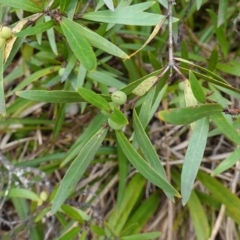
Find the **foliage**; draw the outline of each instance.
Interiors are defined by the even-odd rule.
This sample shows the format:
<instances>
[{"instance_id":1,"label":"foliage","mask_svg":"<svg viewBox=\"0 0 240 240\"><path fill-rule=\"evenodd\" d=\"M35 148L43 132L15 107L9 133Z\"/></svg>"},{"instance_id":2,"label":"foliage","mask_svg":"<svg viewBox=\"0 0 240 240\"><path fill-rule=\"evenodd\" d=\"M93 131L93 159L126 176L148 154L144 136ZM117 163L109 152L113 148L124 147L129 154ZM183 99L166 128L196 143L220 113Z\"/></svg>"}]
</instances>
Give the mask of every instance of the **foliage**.
<instances>
[{"instance_id":1,"label":"foliage","mask_svg":"<svg viewBox=\"0 0 240 240\"><path fill-rule=\"evenodd\" d=\"M9 218L5 223L11 231L2 232L3 239L9 239L13 236L20 236L22 230L29 239L106 239L154 239L167 236L157 228L146 229L154 215L163 209L159 204L171 206L170 201L183 204L168 228L179 235L176 239L185 239L190 226L182 221L181 216L189 214L197 239L213 239L218 225L210 226L215 220L212 213L216 214L224 205L226 215L236 224L240 224L239 199L236 193L236 184L229 190L221 180L231 181L223 173L236 164L240 157L240 137L238 131L240 110L233 101L240 98L237 80L239 76L239 46L235 43L239 41L237 1L223 0L216 4L206 0L176 1L173 13L171 1L167 1L109 0L98 0L96 6L90 2L70 0L38 1L24 0L20 1L0 0L2 22L9 21L13 36L4 41L0 51L0 129L2 136L0 147L4 154L0 156L4 181L1 186L0 209L9 202L13 205L18 219L29 224L14 225ZM161 144L159 150L152 134L154 122L162 130L157 137ZM227 152L218 166L206 161ZM122 105L126 100L113 99L110 95L116 90L129 101ZM7 210L0 210L2 219ZM194 188L194 181L202 187ZM17 159L14 163L7 159ZM211 172L211 177L203 171ZM48 214L52 214L53 224ZM233 233L240 237L237 230ZM220 180L212 176L220 176ZM172 44L174 39L174 53Z\"/></svg>"}]
</instances>

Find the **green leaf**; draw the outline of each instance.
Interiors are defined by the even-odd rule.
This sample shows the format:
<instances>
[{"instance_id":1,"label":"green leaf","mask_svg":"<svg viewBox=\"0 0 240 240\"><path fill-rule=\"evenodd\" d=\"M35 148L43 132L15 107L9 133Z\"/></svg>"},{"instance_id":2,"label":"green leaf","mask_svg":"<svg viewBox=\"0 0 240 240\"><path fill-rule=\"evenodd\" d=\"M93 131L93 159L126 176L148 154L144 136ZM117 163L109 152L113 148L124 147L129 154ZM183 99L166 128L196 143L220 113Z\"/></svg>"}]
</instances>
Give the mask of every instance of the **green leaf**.
<instances>
[{"instance_id":1,"label":"green leaf","mask_svg":"<svg viewBox=\"0 0 240 240\"><path fill-rule=\"evenodd\" d=\"M134 109L133 116L133 121L136 139L137 143L138 143L141 150L144 156L149 163L152 168L164 179L168 182L168 180L165 171L157 154L144 129L139 119L135 110ZM174 196L172 195L167 196L172 199L173 199ZM168 194L168 192L165 193Z\"/></svg>"},{"instance_id":2,"label":"green leaf","mask_svg":"<svg viewBox=\"0 0 240 240\"><path fill-rule=\"evenodd\" d=\"M78 226L76 226L73 224L74 225L65 232L59 236L58 240L65 240L74 239L76 235L77 236L81 230L82 229Z\"/></svg>"},{"instance_id":3,"label":"green leaf","mask_svg":"<svg viewBox=\"0 0 240 240\"><path fill-rule=\"evenodd\" d=\"M216 46L211 53L211 54L208 65L208 69L211 71L213 71L215 69L218 62L218 53L219 51L218 46Z\"/></svg>"},{"instance_id":4,"label":"green leaf","mask_svg":"<svg viewBox=\"0 0 240 240\"><path fill-rule=\"evenodd\" d=\"M78 155L79 149L83 147L90 139L95 133L101 129L103 124L106 124L107 119L104 115L100 114L98 114L89 124L87 128L85 130L75 142L71 147L67 153L67 155L60 165L60 168L64 167L66 164Z\"/></svg>"},{"instance_id":5,"label":"green leaf","mask_svg":"<svg viewBox=\"0 0 240 240\"><path fill-rule=\"evenodd\" d=\"M13 0L0 0L0 3L4 4L4 5L12 7L16 9L20 9L26 11L35 13L42 12L43 9L42 9L36 4L29 0L17 0L19 1Z\"/></svg>"},{"instance_id":6,"label":"green leaf","mask_svg":"<svg viewBox=\"0 0 240 240\"><path fill-rule=\"evenodd\" d=\"M208 134L209 125L209 121L207 117L197 121L194 127L193 132L188 145L187 151L185 155L182 171L181 178L181 189L182 199L183 205L185 205L190 197L194 181L197 175L201 162L204 152L206 145Z\"/></svg>"},{"instance_id":7,"label":"green leaf","mask_svg":"<svg viewBox=\"0 0 240 240\"><path fill-rule=\"evenodd\" d=\"M231 60L230 62L226 63L218 63L217 65L217 69L223 72L233 75L240 77L240 72L239 70L240 66L240 62L236 60Z\"/></svg>"},{"instance_id":8,"label":"green leaf","mask_svg":"<svg viewBox=\"0 0 240 240\"><path fill-rule=\"evenodd\" d=\"M116 24L132 25L143 26L153 26L157 25L160 21L166 17L166 16L162 15L145 12L139 11L131 8L132 6L130 7L126 7L118 8L113 12L109 10L100 11L87 13L83 14L82 18L85 19L94 21L99 22L109 23ZM173 22L175 22L179 20L173 17ZM166 20L165 23L167 22Z\"/></svg>"},{"instance_id":9,"label":"green leaf","mask_svg":"<svg viewBox=\"0 0 240 240\"><path fill-rule=\"evenodd\" d=\"M218 14L217 27L221 26L222 24L226 23L227 16L228 2L227 0L220 0L219 3Z\"/></svg>"},{"instance_id":10,"label":"green leaf","mask_svg":"<svg viewBox=\"0 0 240 240\"><path fill-rule=\"evenodd\" d=\"M228 211L231 218L238 224L240 224L240 207L239 209L240 204L240 200L237 195L233 193L228 189L221 183L212 177L211 177L207 174L201 171L199 171L197 179L200 180L203 185L210 191L217 200L226 206L227 211Z\"/></svg>"},{"instance_id":11,"label":"green leaf","mask_svg":"<svg viewBox=\"0 0 240 240\"><path fill-rule=\"evenodd\" d=\"M161 176L159 175L157 171L148 164L139 154L133 147L121 131L115 131L116 133L117 139L126 156L131 163L144 177L157 186L167 192L173 195L178 197L180 196L178 192Z\"/></svg>"},{"instance_id":12,"label":"green leaf","mask_svg":"<svg viewBox=\"0 0 240 240\"><path fill-rule=\"evenodd\" d=\"M115 56L126 59L130 57L123 51L115 45L109 41L98 34L85 27L81 26L80 24L76 24L76 23L66 18L61 18L65 21L63 22L68 22L68 24L74 24L76 29L77 29L78 33L84 36L90 44L91 45L104 51Z\"/></svg>"},{"instance_id":13,"label":"green leaf","mask_svg":"<svg viewBox=\"0 0 240 240\"><path fill-rule=\"evenodd\" d=\"M84 220L80 214L79 213L77 209L71 206L65 205L63 204L61 208L62 211L71 219L75 220L83 224L84 224Z\"/></svg>"},{"instance_id":14,"label":"green leaf","mask_svg":"<svg viewBox=\"0 0 240 240\"><path fill-rule=\"evenodd\" d=\"M202 4L202 0L196 0L197 10L199 10Z\"/></svg>"},{"instance_id":15,"label":"green leaf","mask_svg":"<svg viewBox=\"0 0 240 240\"><path fill-rule=\"evenodd\" d=\"M88 72L87 77L88 77L93 80L108 86L114 87L118 89L124 87L125 85L125 84L113 77L106 73L98 71L93 71L95 72Z\"/></svg>"},{"instance_id":16,"label":"green leaf","mask_svg":"<svg viewBox=\"0 0 240 240\"><path fill-rule=\"evenodd\" d=\"M238 132L236 130L226 119L223 115L222 113L213 113L215 114L211 115L211 118L216 125L222 132L224 135L232 141L239 145L240 145L240 136Z\"/></svg>"},{"instance_id":17,"label":"green leaf","mask_svg":"<svg viewBox=\"0 0 240 240\"><path fill-rule=\"evenodd\" d=\"M203 104L205 105L200 105L183 108L176 108L160 111L157 114L158 118L164 121L168 122L172 124L181 125L188 124L210 115L216 112L221 112L223 111L223 107L221 105L217 104Z\"/></svg>"},{"instance_id":18,"label":"green leaf","mask_svg":"<svg viewBox=\"0 0 240 240\"><path fill-rule=\"evenodd\" d=\"M116 107L114 107L114 109L110 116L111 120L120 125L127 125L128 123L128 121L125 115Z\"/></svg>"},{"instance_id":19,"label":"green leaf","mask_svg":"<svg viewBox=\"0 0 240 240\"><path fill-rule=\"evenodd\" d=\"M26 36L38 34L43 32L49 29L54 26L55 20L52 20L48 21L44 23L37 25L33 27L28 28L14 34L15 36L20 37L26 37Z\"/></svg>"},{"instance_id":20,"label":"green leaf","mask_svg":"<svg viewBox=\"0 0 240 240\"><path fill-rule=\"evenodd\" d=\"M64 12L67 8L68 6L71 2L70 0L60 0L60 12Z\"/></svg>"},{"instance_id":21,"label":"green leaf","mask_svg":"<svg viewBox=\"0 0 240 240\"><path fill-rule=\"evenodd\" d=\"M125 155L123 150L121 148L117 142L117 153L118 159L121 159L121 161L118 161L118 168L119 182L117 190L117 202L116 207L119 208L125 196L125 191L127 183L127 177L129 173L129 165L130 165Z\"/></svg>"},{"instance_id":22,"label":"green leaf","mask_svg":"<svg viewBox=\"0 0 240 240\"><path fill-rule=\"evenodd\" d=\"M195 75L196 76L200 78L210 82L218 86L220 86L224 88L229 89L235 92L240 93L240 90L236 88L233 87L227 83L227 84L224 83L220 81L215 79L208 76L195 71L192 71Z\"/></svg>"},{"instance_id":23,"label":"green leaf","mask_svg":"<svg viewBox=\"0 0 240 240\"><path fill-rule=\"evenodd\" d=\"M227 85L231 86L228 82L219 76L215 74L215 73L192 62L181 58L173 58L176 60L182 62L188 63L188 64L193 66L206 73L208 74L206 75L208 75L220 82L225 83ZM189 70L190 69L186 69L182 68L188 72ZM193 71L196 76L197 76L196 72Z\"/></svg>"},{"instance_id":24,"label":"green leaf","mask_svg":"<svg viewBox=\"0 0 240 240\"><path fill-rule=\"evenodd\" d=\"M50 67L47 68L43 69L42 69L32 74L26 78L13 89L8 95L8 96L15 92L20 90L22 89L31 83L42 77L46 76L47 75L55 72L59 70L60 68L60 66L54 66Z\"/></svg>"},{"instance_id":25,"label":"green leaf","mask_svg":"<svg viewBox=\"0 0 240 240\"><path fill-rule=\"evenodd\" d=\"M131 234L136 234L140 232L148 221L150 219L154 216L154 214L158 208L160 203L159 200L159 196L157 192L156 192L152 194L144 201L140 203L142 204L131 214L131 215L129 219L126 223L123 229L121 236L127 236Z\"/></svg>"},{"instance_id":26,"label":"green leaf","mask_svg":"<svg viewBox=\"0 0 240 240\"><path fill-rule=\"evenodd\" d=\"M203 91L202 87L198 80L195 76L192 71L189 71L189 79L192 91L194 95L194 96L199 102L204 103L206 100L205 95Z\"/></svg>"},{"instance_id":27,"label":"green leaf","mask_svg":"<svg viewBox=\"0 0 240 240\"><path fill-rule=\"evenodd\" d=\"M90 45L86 39L83 35L79 33L78 26L78 24L72 21L66 20L66 18L63 18L60 24L65 36L66 37L71 49L76 56L80 62L87 70L91 71L95 70L97 64L96 57Z\"/></svg>"},{"instance_id":28,"label":"green leaf","mask_svg":"<svg viewBox=\"0 0 240 240\"><path fill-rule=\"evenodd\" d=\"M8 197L15 198L15 197L20 198L31 199L29 200L35 201L39 200L39 196L35 193L27 189L17 188L12 188L9 190ZM4 194L3 193L2 191L0 195Z\"/></svg>"},{"instance_id":29,"label":"green leaf","mask_svg":"<svg viewBox=\"0 0 240 240\"><path fill-rule=\"evenodd\" d=\"M181 58L187 60L189 59L189 52L187 44L185 40L182 40L181 43ZM184 62L181 62L180 66L184 68L188 68L188 64Z\"/></svg>"},{"instance_id":30,"label":"green leaf","mask_svg":"<svg viewBox=\"0 0 240 240\"><path fill-rule=\"evenodd\" d=\"M196 237L197 235L197 240L205 240L209 238L210 230L209 224L208 223L208 219L205 212L204 211L202 204L199 199L196 193L193 191L187 205L188 206L191 218L195 231Z\"/></svg>"},{"instance_id":31,"label":"green leaf","mask_svg":"<svg viewBox=\"0 0 240 240\"><path fill-rule=\"evenodd\" d=\"M52 91L40 90L27 90L23 91L20 91L16 92L16 95L23 98L30 100L39 102L58 103L67 103L82 102L85 100L84 99L80 97L78 93L73 91L57 90Z\"/></svg>"},{"instance_id":32,"label":"green leaf","mask_svg":"<svg viewBox=\"0 0 240 240\"><path fill-rule=\"evenodd\" d=\"M47 34L50 46L52 50L55 55L58 55L57 45L55 37L55 33L53 28L49 28L47 31ZM52 20L50 16L46 16L45 14L44 18L46 23L47 22Z\"/></svg>"},{"instance_id":33,"label":"green leaf","mask_svg":"<svg viewBox=\"0 0 240 240\"><path fill-rule=\"evenodd\" d=\"M112 228L117 236L118 236L122 233L123 228L137 203L143 191L146 184L146 180L143 176L138 173L139 174L135 174L128 184L127 188L126 189L122 198L122 202L121 202L119 207L117 208L115 207L112 212L107 222L110 228Z\"/></svg>"},{"instance_id":34,"label":"green leaf","mask_svg":"<svg viewBox=\"0 0 240 240\"><path fill-rule=\"evenodd\" d=\"M224 160L215 168L211 175L214 176L219 174L227 170L233 166L238 161L239 161L240 152L240 148L238 148L234 151Z\"/></svg>"},{"instance_id":35,"label":"green leaf","mask_svg":"<svg viewBox=\"0 0 240 240\"><path fill-rule=\"evenodd\" d=\"M229 41L228 41L226 36L227 36L226 28L226 24L218 26L218 17L216 13L212 10L208 9L207 11L209 12L214 28L215 33L216 35L217 41L218 41L220 45L220 49L222 52L225 58L226 58L229 50L230 44L229 46ZM226 11L225 8L224 11Z\"/></svg>"},{"instance_id":36,"label":"green leaf","mask_svg":"<svg viewBox=\"0 0 240 240\"><path fill-rule=\"evenodd\" d=\"M77 91L80 95L81 97L94 106L100 109L102 109L108 112L112 111L111 110L111 108L108 102L102 97L91 90L84 88L78 88Z\"/></svg>"},{"instance_id":37,"label":"green leaf","mask_svg":"<svg viewBox=\"0 0 240 240\"><path fill-rule=\"evenodd\" d=\"M111 0L103 0L106 5L110 10L114 12L114 8L113 1Z\"/></svg>"},{"instance_id":38,"label":"green leaf","mask_svg":"<svg viewBox=\"0 0 240 240\"><path fill-rule=\"evenodd\" d=\"M4 67L3 63L4 55L4 49L5 45L4 44L1 48L0 46L0 114L4 116L6 115L5 97L4 91L3 78Z\"/></svg>"},{"instance_id":39,"label":"green leaf","mask_svg":"<svg viewBox=\"0 0 240 240\"><path fill-rule=\"evenodd\" d=\"M79 153L75 160L74 160L65 174L63 179L61 182L55 197L53 201L52 209L51 210L53 214L58 210L71 193L74 189L77 183L81 178L90 163L105 137L107 133L108 129L104 127L102 127L99 131L94 134L84 146L79 149Z\"/></svg>"},{"instance_id":40,"label":"green leaf","mask_svg":"<svg viewBox=\"0 0 240 240\"><path fill-rule=\"evenodd\" d=\"M92 224L91 223L90 228L92 231L93 232L99 236L105 236L106 234L104 230L105 229L103 229L100 227L96 225Z\"/></svg>"},{"instance_id":41,"label":"green leaf","mask_svg":"<svg viewBox=\"0 0 240 240\"><path fill-rule=\"evenodd\" d=\"M161 233L159 232L151 232L147 233L143 233L129 236L119 238L121 239L119 240L141 240L139 239L144 240L155 239L159 237L160 237Z\"/></svg>"}]
</instances>

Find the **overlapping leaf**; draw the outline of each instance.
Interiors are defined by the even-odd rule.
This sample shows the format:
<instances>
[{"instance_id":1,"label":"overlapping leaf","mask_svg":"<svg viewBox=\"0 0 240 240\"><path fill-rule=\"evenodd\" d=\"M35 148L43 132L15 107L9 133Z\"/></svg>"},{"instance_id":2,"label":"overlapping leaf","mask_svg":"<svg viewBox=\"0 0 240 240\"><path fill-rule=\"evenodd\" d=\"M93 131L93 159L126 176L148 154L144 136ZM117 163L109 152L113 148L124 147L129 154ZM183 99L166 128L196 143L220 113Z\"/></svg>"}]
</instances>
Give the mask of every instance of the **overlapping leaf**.
<instances>
[{"instance_id":1,"label":"overlapping leaf","mask_svg":"<svg viewBox=\"0 0 240 240\"><path fill-rule=\"evenodd\" d=\"M4 4L11 7L35 13L42 12L41 6L40 8L36 3L33 3L33 1L27 0L17 0L19 1L13 0L0 0L0 3Z\"/></svg>"},{"instance_id":2,"label":"overlapping leaf","mask_svg":"<svg viewBox=\"0 0 240 240\"><path fill-rule=\"evenodd\" d=\"M210 115L217 112L221 112L223 111L223 107L221 105L217 104L206 104L202 105L199 105L190 107L182 108L177 108L160 111L157 114L158 118L169 123L179 125L188 124Z\"/></svg>"},{"instance_id":3,"label":"overlapping leaf","mask_svg":"<svg viewBox=\"0 0 240 240\"><path fill-rule=\"evenodd\" d=\"M96 152L100 146L106 135L108 130L107 128L102 127L99 131L95 133L92 137L84 146L79 149L79 153L75 160L72 163L64 176L63 180L62 180L59 188L53 201L52 209L52 213L55 213L61 206L74 189L77 183L80 179L84 173L90 163Z\"/></svg>"},{"instance_id":4,"label":"overlapping leaf","mask_svg":"<svg viewBox=\"0 0 240 240\"><path fill-rule=\"evenodd\" d=\"M60 24L66 38L72 50L80 62L87 70L91 71L95 70L97 62L96 57L91 46L84 36L79 32L78 25L70 20L65 21L67 20L64 17L60 23Z\"/></svg>"},{"instance_id":5,"label":"overlapping leaf","mask_svg":"<svg viewBox=\"0 0 240 240\"><path fill-rule=\"evenodd\" d=\"M181 177L181 188L182 200L183 204L186 204L191 194L192 189L194 181L197 175L204 152L207 140L208 135L209 121L207 117L197 121L194 127L193 132L188 145L187 151L185 155L182 172Z\"/></svg>"},{"instance_id":6,"label":"overlapping leaf","mask_svg":"<svg viewBox=\"0 0 240 240\"><path fill-rule=\"evenodd\" d=\"M24 91L19 91L15 94L18 95L20 97L33 101L41 102L56 103L67 103L82 102L85 100L84 99L80 97L80 95L76 92L72 91L58 90L51 91L41 90L26 90Z\"/></svg>"},{"instance_id":7,"label":"overlapping leaf","mask_svg":"<svg viewBox=\"0 0 240 240\"><path fill-rule=\"evenodd\" d=\"M123 150L126 156L133 166L147 179L165 191L175 196L180 197L179 193L163 178L160 174L145 161L133 147L121 131L116 131L116 134L118 142Z\"/></svg>"}]
</instances>

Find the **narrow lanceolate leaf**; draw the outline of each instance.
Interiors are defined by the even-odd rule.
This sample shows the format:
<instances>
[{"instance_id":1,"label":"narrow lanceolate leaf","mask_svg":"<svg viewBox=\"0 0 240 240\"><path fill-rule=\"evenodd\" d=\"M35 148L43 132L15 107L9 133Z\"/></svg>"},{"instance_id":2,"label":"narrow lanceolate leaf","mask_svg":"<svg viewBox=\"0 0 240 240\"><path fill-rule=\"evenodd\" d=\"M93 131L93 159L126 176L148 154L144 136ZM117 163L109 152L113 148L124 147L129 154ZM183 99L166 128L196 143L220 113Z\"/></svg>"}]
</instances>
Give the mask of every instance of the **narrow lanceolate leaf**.
<instances>
[{"instance_id":1,"label":"narrow lanceolate leaf","mask_svg":"<svg viewBox=\"0 0 240 240\"><path fill-rule=\"evenodd\" d=\"M207 117L197 121L195 126L190 140L188 146L184 161L183 166L181 177L181 187L182 201L184 205L186 204L191 194L192 189L193 185L195 179L200 166L201 162L204 152L207 140L209 125L209 121Z\"/></svg>"},{"instance_id":2,"label":"narrow lanceolate leaf","mask_svg":"<svg viewBox=\"0 0 240 240\"><path fill-rule=\"evenodd\" d=\"M147 135L145 131L135 110L134 109L133 116L133 120L134 128L138 144L146 159L148 161L152 168L154 168L161 176L167 180L166 174L164 169L156 152Z\"/></svg>"},{"instance_id":3,"label":"narrow lanceolate leaf","mask_svg":"<svg viewBox=\"0 0 240 240\"><path fill-rule=\"evenodd\" d=\"M35 201L37 201L39 198L39 196L35 193L27 189L17 188L11 188L8 194L8 197L18 198L22 198L29 199Z\"/></svg>"},{"instance_id":4,"label":"narrow lanceolate leaf","mask_svg":"<svg viewBox=\"0 0 240 240\"><path fill-rule=\"evenodd\" d=\"M135 110L134 109L133 117L134 131L136 138L137 144L138 142L139 147L144 155L144 156L149 163L152 168L164 179L167 181L168 181L165 171L156 152L143 127L139 119ZM174 196L166 192L169 198L173 199Z\"/></svg>"},{"instance_id":5,"label":"narrow lanceolate leaf","mask_svg":"<svg viewBox=\"0 0 240 240\"><path fill-rule=\"evenodd\" d=\"M192 91L194 95L194 96L199 102L204 103L206 100L206 98L201 85L198 80L195 76L192 71L189 71L189 79Z\"/></svg>"},{"instance_id":6,"label":"narrow lanceolate leaf","mask_svg":"<svg viewBox=\"0 0 240 240\"><path fill-rule=\"evenodd\" d=\"M103 37L87 28L80 25L75 22L63 17L63 19L62 17L63 22L73 25L78 32L78 34L83 35L91 45L104 51L115 56L122 58L128 59L129 57L127 54L115 45Z\"/></svg>"},{"instance_id":7,"label":"narrow lanceolate leaf","mask_svg":"<svg viewBox=\"0 0 240 240\"><path fill-rule=\"evenodd\" d=\"M57 45L55 37L55 33L53 28L51 28L47 30L47 34L50 46L52 50L55 55L58 55ZM52 20L50 16L44 16L45 22L51 21Z\"/></svg>"},{"instance_id":8,"label":"narrow lanceolate leaf","mask_svg":"<svg viewBox=\"0 0 240 240\"><path fill-rule=\"evenodd\" d=\"M108 129L104 127L102 127L91 139L82 147L79 149L79 153L75 160L72 163L66 173L61 183L59 188L53 201L52 210L51 210L53 214L59 209L64 202L74 189L77 183L80 179L84 173L90 163L105 137L107 133Z\"/></svg>"},{"instance_id":9,"label":"narrow lanceolate leaf","mask_svg":"<svg viewBox=\"0 0 240 240\"><path fill-rule=\"evenodd\" d=\"M216 46L211 53L208 64L208 70L213 71L215 70L213 69L215 69L218 62L219 56L218 58L219 48L220 47Z\"/></svg>"},{"instance_id":10,"label":"narrow lanceolate leaf","mask_svg":"<svg viewBox=\"0 0 240 240\"><path fill-rule=\"evenodd\" d=\"M52 91L40 90L27 90L25 91L20 91L16 93L17 96L30 100L39 102L58 103L66 103L83 102L84 100L78 93L73 91L57 90Z\"/></svg>"},{"instance_id":11,"label":"narrow lanceolate leaf","mask_svg":"<svg viewBox=\"0 0 240 240\"><path fill-rule=\"evenodd\" d=\"M205 105L201 105L183 108L175 108L167 110L160 111L157 113L157 117L162 120L172 124L181 125L188 124L210 115L217 112L221 112L223 111L223 107L221 105L217 104L203 104Z\"/></svg>"},{"instance_id":12,"label":"narrow lanceolate leaf","mask_svg":"<svg viewBox=\"0 0 240 240\"><path fill-rule=\"evenodd\" d=\"M4 56L4 50L5 44L1 47L0 48L0 114L4 116L5 115L6 115L5 97L4 93L3 78L3 71L4 67L3 64L4 58L3 60Z\"/></svg>"},{"instance_id":13,"label":"narrow lanceolate leaf","mask_svg":"<svg viewBox=\"0 0 240 240\"><path fill-rule=\"evenodd\" d=\"M125 115L116 107L114 107L113 111L110 116L111 120L112 120L116 123L120 125L124 125L128 124L128 121Z\"/></svg>"},{"instance_id":14,"label":"narrow lanceolate leaf","mask_svg":"<svg viewBox=\"0 0 240 240\"><path fill-rule=\"evenodd\" d=\"M130 55L130 57L134 56L135 55L144 48L147 44L151 42L151 41L156 35L159 31L167 17L166 17L162 19L155 27L153 31L150 35L147 40L140 49L139 49Z\"/></svg>"},{"instance_id":15,"label":"narrow lanceolate leaf","mask_svg":"<svg viewBox=\"0 0 240 240\"><path fill-rule=\"evenodd\" d=\"M55 72L59 70L60 68L60 66L51 66L53 67L48 67L44 69L42 69L32 74L26 78L12 90L9 94L9 95L13 93L14 92L18 91L22 89L33 82L42 77Z\"/></svg>"},{"instance_id":16,"label":"narrow lanceolate leaf","mask_svg":"<svg viewBox=\"0 0 240 240\"><path fill-rule=\"evenodd\" d=\"M138 96L142 96L148 92L153 85L157 82L158 78L157 76L152 76L148 78L139 84L132 92L133 93Z\"/></svg>"},{"instance_id":17,"label":"narrow lanceolate leaf","mask_svg":"<svg viewBox=\"0 0 240 240\"><path fill-rule=\"evenodd\" d=\"M185 59L179 58L174 58L175 60L189 64L196 67L197 68L202 71L206 73L213 78L220 82L224 83L229 86L231 86L228 82L219 76L214 73L215 72L209 71L209 70L194 63ZM198 72L194 72L194 73L197 77L196 73ZM189 71L188 68L187 71Z\"/></svg>"},{"instance_id":18,"label":"narrow lanceolate leaf","mask_svg":"<svg viewBox=\"0 0 240 240\"><path fill-rule=\"evenodd\" d=\"M227 17L228 1L226 0L220 0L219 3L218 14L217 27L219 27L226 22Z\"/></svg>"},{"instance_id":19,"label":"narrow lanceolate leaf","mask_svg":"<svg viewBox=\"0 0 240 240\"><path fill-rule=\"evenodd\" d=\"M112 11L114 11L114 7L113 2L112 0L103 0L107 7Z\"/></svg>"},{"instance_id":20,"label":"narrow lanceolate leaf","mask_svg":"<svg viewBox=\"0 0 240 240\"><path fill-rule=\"evenodd\" d=\"M221 183L212 177L211 177L207 174L201 171L199 171L198 175L198 179L210 192L219 202L225 205L229 215L237 224L240 224L240 207L239 209L240 204L240 200L238 196L230 191L230 190Z\"/></svg>"},{"instance_id":21,"label":"narrow lanceolate leaf","mask_svg":"<svg viewBox=\"0 0 240 240\"><path fill-rule=\"evenodd\" d=\"M81 97L94 106L101 109L106 110L104 111L110 112L111 110L111 108L108 102L102 97L91 90L84 88L78 88L77 91L80 95Z\"/></svg>"},{"instance_id":22,"label":"narrow lanceolate leaf","mask_svg":"<svg viewBox=\"0 0 240 240\"><path fill-rule=\"evenodd\" d=\"M202 0L196 0L197 10L199 10L202 4Z\"/></svg>"},{"instance_id":23,"label":"narrow lanceolate leaf","mask_svg":"<svg viewBox=\"0 0 240 240\"><path fill-rule=\"evenodd\" d=\"M210 227L208 223L208 219L205 212L204 211L202 204L199 199L196 193L193 191L187 205L189 209L191 217L197 238L199 240L205 240L209 238L210 231Z\"/></svg>"},{"instance_id":24,"label":"narrow lanceolate leaf","mask_svg":"<svg viewBox=\"0 0 240 240\"><path fill-rule=\"evenodd\" d=\"M26 36L38 34L43 32L46 31L52 27L53 27L53 26L55 22L54 20L52 20L45 22L45 23L34 26L35 27L28 28L14 34L17 37L26 37Z\"/></svg>"},{"instance_id":25,"label":"narrow lanceolate leaf","mask_svg":"<svg viewBox=\"0 0 240 240\"><path fill-rule=\"evenodd\" d=\"M133 166L147 179L154 184L165 191L175 196L180 197L180 195L175 188L174 188L167 182L165 178L164 178L142 158L139 154L133 147L121 131L116 131L116 134L118 142L122 149L123 149L124 153Z\"/></svg>"},{"instance_id":26,"label":"narrow lanceolate leaf","mask_svg":"<svg viewBox=\"0 0 240 240\"><path fill-rule=\"evenodd\" d=\"M128 236L123 237L119 238L122 240L135 240L139 239L146 240L156 239L161 236L161 233L159 232L151 232L147 233L144 233L136 234Z\"/></svg>"},{"instance_id":27,"label":"narrow lanceolate leaf","mask_svg":"<svg viewBox=\"0 0 240 240\"><path fill-rule=\"evenodd\" d=\"M183 83L184 88L184 92L185 104L187 107L190 106L197 106L198 104L198 102L195 97L193 93L192 89L190 85L190 82L187 78ZM195 122L194 122L190 124L191 128L193 129L195 125Z\"/></svg>"},{"instance_id":28,"label":"narrow lanceolate leaf","mask_svg":"<svg viewBox=\"0 0 240 240\"><path fill-rule=\"evenodd\" d=\"M133 210L135 210L136 205L143 191L146 184L146 180L141 174L137 173L132 178L129 182L126 188L122 197L122 201L119 206L118 208L114 208L109 217L108 222L109 226L112 228L118 237L124 230L124 226L126 226L127 221L132 215Z\"/></svg>"},{"instance_id":29,"label":"narrow lanceolate leaf","mask_svg":"<svg viewBox=\"0 0 240 240\"><path fill-rule=\"evenodd\" d=\"M60 11L63 12L67 9L68 5L72 2L71 1L67 0L60 0Z\"/></svg>"},{"instance_id":30,"label":"narrow lanceolate leaf","mask_svg":"<svg viewBox=\"0 0 240 240\"><path fill-rule=\"evenodd\" d=\"M1 3L8 6L18 9L20 9L26 11L35 13L42 12L41 6L40 8L37 4L33 3L33 1L27 0L17 0L19 1L13 0L0 0L0 4Z\"/></svg>"},{"instance_id":31,"label":"narrow lanceolate leaf","mask_svg":"<svg viewBox=\"0 0 240 240\"><path fill-rule=\"evenodd\" d=\"M211 118L213 121L226 137L230 139L232 141L239 145L240 145L240 136L236 130L226 119L223 115L222 113L216 113L212 115Z\"/></svg>"},{"instance_id":32,"label":"narrow lanceolate leaf","mask_svg":"<svg viewBox=\"0 0 240 240\"><path fill-rule=\"evenodd\" d=\"M145 12L133 10L131 7L121 7L123 8L118 8L113 12L109 10L86 13L81 17L84 19L100 22L118 24L130 25L147 26L153 26L157 25L160 21L166 17L166 16L162 15ZM178 21L178 19L174 18L173 21L174 22Z\"/></svg>"},{"instance_id":33,"label":"narrow lanceolate leaf","mask_svg":"<svg viewBox=\"0 0 240 240\"><path fill-rule=\"evenodd\" d=\"M65 21L64 18L60 23L61 27L68 42L73 52L76 56L80 62L87 70L92 71L96 68L97 60L92 48L86 39L83 35L79 33L78 28L76 28L76 25L69 21Z\"/></svg>"},{"instance_id":34,"label":"narrow lanceolate leaf","mask_svg":"<svg viewBox=\"0 0 240 240\"><path fill-rule=\"evenodd\" d=\"M233 166L236 162L240 160L240 148L238 148L233 152L223 161L215 168L211 175L214 176L223 172L227 170Z\"/></svg>"}]
</instances>

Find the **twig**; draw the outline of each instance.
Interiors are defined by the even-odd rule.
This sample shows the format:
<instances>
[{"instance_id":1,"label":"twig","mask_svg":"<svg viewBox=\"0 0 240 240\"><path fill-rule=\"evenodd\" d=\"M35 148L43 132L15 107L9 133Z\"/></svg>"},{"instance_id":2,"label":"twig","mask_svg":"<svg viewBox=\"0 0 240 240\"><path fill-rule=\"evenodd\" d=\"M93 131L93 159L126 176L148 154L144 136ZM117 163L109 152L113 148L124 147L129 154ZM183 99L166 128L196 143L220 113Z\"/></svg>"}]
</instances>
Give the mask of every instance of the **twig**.
<instances>
[{"instance_id":1,"label":"twig","mask_svg":"<svg viewBox=\"0 0 240 240\"><path fill-rule=\"evenodd\" d=\"M211 236L208 240L214 240L218 232L221 227L222 221L224 217L225 213L225 205L221 205L220 211L217 219L214 226L212 231Z\"/></svg>"}]
</instances>

